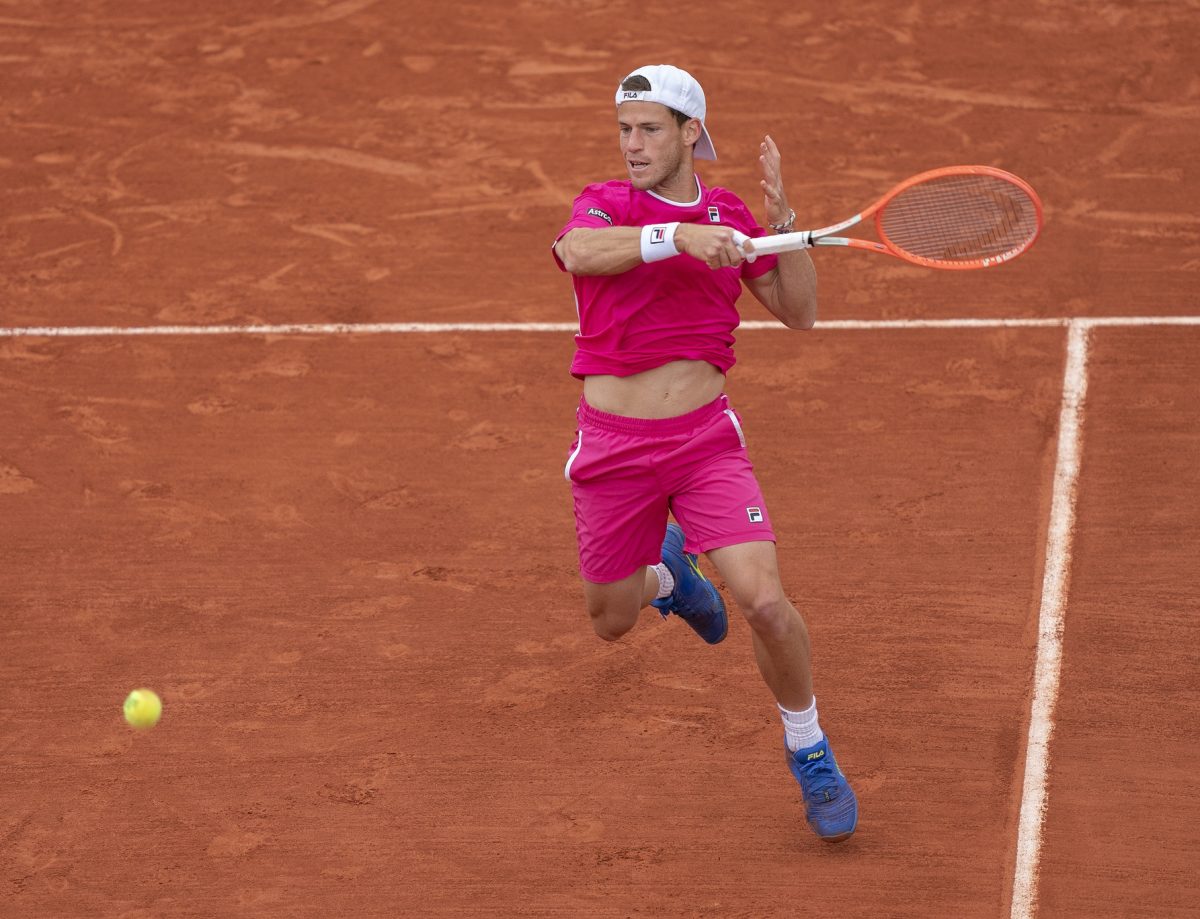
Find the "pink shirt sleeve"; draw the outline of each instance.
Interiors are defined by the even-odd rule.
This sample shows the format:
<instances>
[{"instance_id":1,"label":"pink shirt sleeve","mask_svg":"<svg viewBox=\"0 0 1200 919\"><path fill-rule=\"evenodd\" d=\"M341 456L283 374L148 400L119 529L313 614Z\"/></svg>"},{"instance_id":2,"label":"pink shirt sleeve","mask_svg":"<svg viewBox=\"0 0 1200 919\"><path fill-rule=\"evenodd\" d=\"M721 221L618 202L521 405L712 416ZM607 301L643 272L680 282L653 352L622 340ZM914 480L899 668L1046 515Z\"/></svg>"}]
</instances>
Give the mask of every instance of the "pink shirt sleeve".
<instances>
[{"instance_id":1,"label":"pink shirt sleeve","mask_svg":"<svg viewBox=\"0 0 1200 919\"><path fill-rule=\"evenodd\" d=\"M583 190L574 202L571 217L556 236L551 247L553 257L560 270L567 271L554 247L570 230L578 228L590 228L601 229L613 226L621 226L624 214L620 212L619 202L609 191L605 185L590 185Z\"/></svg>"}]
</instances>

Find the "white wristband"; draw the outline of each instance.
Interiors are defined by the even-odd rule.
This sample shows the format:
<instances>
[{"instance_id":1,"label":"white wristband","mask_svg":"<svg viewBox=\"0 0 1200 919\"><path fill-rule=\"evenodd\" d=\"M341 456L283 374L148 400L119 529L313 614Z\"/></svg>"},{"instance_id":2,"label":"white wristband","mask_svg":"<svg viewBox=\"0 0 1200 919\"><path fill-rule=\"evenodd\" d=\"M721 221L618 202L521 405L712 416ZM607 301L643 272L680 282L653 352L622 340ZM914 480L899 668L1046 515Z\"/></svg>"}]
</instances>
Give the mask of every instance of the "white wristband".
<instances>
[{"instance_id":1,"label":"white wristband","mask_svg":"<svg viewBox=\"0 0 1200 919\"><path fill-rule=\"evenodd\" d=\"M648 225L642 227L640 244L642 260L646 263L654 262L673 257L679 254L674 242L674 235L679 222L672 223Z\"/></svg>"}]
</instances>

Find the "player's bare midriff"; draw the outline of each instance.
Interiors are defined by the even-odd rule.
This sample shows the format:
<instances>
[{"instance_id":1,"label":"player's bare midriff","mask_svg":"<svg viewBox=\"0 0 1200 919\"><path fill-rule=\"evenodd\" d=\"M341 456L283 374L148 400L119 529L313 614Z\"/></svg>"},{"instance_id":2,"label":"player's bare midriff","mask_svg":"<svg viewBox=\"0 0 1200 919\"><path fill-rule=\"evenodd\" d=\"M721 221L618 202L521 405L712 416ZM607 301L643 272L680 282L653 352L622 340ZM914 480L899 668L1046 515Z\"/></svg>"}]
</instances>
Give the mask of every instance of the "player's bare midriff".
<instances>
[{"instance_id":1,"label":"player's bare midriff","mask_svg":"<svg viewBox=\"0 0 1200 919\"><path fill-rule=\"evenodd\" d=\"M726 376L707 361L677 360L650 370L628 376L590 375L584 379L584 397L591 406L603 412L632 418L659 419L686 414L711 402L723 392Z\"/></svg>"}]
</instances>

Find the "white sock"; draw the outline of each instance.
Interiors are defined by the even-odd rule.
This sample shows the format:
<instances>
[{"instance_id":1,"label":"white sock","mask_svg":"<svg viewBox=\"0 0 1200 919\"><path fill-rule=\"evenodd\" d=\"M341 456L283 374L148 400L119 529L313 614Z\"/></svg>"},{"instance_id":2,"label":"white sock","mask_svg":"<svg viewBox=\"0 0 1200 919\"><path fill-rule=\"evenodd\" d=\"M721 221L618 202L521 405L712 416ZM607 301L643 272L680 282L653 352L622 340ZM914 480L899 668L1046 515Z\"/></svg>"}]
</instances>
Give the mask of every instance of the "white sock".
<instances>
[{"instance_id":1,"label":"white sock","mask_svg":"<svg viewBox=\"0 0 1200 919\"><path fill-rule=\"evenodd\" d=\"M800 749L813 746L823 739L824 735L818 723L818 718L815 697L807 709L801 712L790 711L779 706L785 730L786 742L789 751L793 753Z\"/></svg>"},{"instance_id":2,"label":"white sock","mask_svg":"<svg viewBox=\"0 0 1200 919\"><path fill-rule=\"evenodd\" d=\"M652 567L659 579L659 589L655 599L662 599L668 597L672 594L675 585L674 578L670 571L664 563L660 563Z\"/></svg>"}]
</instances>

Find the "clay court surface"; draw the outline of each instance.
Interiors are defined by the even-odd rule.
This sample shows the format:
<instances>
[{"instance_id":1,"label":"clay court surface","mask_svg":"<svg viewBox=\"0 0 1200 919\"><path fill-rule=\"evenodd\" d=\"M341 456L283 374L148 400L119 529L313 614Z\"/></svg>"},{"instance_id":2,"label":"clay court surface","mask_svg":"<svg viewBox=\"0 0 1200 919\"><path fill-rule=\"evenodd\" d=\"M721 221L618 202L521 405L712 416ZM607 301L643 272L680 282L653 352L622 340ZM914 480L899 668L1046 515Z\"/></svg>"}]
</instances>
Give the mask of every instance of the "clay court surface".
<instances>
[{"instance_id":1,"label":"clay court surface","mask_svg":"<svg viewBox=\"0 0 1200 919\"><path fill-rule=\"evenodd\" d=\"M25 917L559 916L564 917L1200 917L1199 745L1200 221L1200 8L1195 3L725 4L705 14L618 2L426 5L378 2L0 3L0 916ZM814 332L745 328L730 383L778 530L785 582L812 631L822 721L861 800L859 832L836 848L814 839L782 757L782 734L739 615L718 649L651 611L623 642L598 642L583 612L564 462L574 429L570 287L546 251L583 184L621 176L610 94L624 72L658 60L686 66L705 84L718 160L701 171L762 211L754 159L763 132L778 139L791 199L806 226L843 219L906 175L953 162L999 165L1028 179L1046 201L1046 232L1031 252L997 271L937 273L869 254L817 252L823 312ZM163 723L139 735L121 721L121 699L139 685L163 695ZM1048 730L1041 767L1028 767L1040 728ZM746 294L745 319L770 318ZM481 332L462 323L526 324Z\"/></svg>"}]
</instances>

